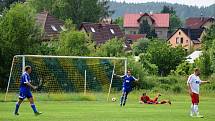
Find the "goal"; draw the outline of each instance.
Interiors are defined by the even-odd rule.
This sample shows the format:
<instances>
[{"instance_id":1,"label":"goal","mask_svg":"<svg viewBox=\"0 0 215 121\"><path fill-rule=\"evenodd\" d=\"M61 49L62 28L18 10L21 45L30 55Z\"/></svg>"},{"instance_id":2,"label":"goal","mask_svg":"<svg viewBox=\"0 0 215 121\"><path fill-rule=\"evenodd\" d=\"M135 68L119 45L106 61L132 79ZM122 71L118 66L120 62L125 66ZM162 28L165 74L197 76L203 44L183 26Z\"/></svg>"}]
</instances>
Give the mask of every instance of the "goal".
<instances>
[{"instance_id":1,"label":"goal","mask_svg":"<svg viewBox=\"0 0 215 121\"><path fill-rule=\"evenodd\" d=\"M30 75L32 84L38 86L38 91L36 92L43 93L81 93L85 94L90 93L98 93L102 92L107 94L107 101L112 90L117 91L121 90L122 80L113 76L114 73L120 74L122 75L126 73L127 69L127 58L107 57L94 57L72 56L60 56L38 55L16 55L13 59L7 88L5 98L6 102L8 93L18 93L19 91L20 79L21 75L24 71L24 66L28 65L32 67L32 72Z\"/></svg>"}]
</instances>

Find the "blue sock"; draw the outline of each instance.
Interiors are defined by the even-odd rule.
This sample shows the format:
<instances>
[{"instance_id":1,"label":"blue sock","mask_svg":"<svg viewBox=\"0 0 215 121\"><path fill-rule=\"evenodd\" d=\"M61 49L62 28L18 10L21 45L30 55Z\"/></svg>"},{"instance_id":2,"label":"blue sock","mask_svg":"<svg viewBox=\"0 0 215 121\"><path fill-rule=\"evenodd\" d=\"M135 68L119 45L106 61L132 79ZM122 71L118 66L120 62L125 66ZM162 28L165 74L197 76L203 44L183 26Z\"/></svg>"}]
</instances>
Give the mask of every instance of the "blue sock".
<instances>
[{"instance_id":1,"label":"blue sock","mask_svg":"<svg viewBox=\"0 0 215 121\"><path fill-rule=\"evenodd\" d=\"M37 111L36 106L33 104L31 104L31 106L35 114Z\"/></svg>"},{"instance_id":2,"label":"blue sock","mask_svg":"<svg viewBox=\"0 0 215 121\"><path fill-rule=\"evenodd\" d=\"M15 109L15 113L18 113L19 108L20 104L19 105L17 101Z\"/></svg>"}]
</instances>

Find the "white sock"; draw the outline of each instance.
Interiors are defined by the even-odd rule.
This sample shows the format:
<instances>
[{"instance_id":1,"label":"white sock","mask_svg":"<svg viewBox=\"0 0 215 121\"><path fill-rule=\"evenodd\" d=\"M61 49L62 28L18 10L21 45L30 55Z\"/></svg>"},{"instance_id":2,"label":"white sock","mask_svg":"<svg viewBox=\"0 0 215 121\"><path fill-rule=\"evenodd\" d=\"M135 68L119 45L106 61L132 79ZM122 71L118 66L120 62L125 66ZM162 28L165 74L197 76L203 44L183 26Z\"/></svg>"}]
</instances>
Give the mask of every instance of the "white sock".
<instances>
[{"instance_id":1,"label":"white sock","mask_svg":"<svg viewBox=\"0 0 215 121\"><path fill-rule=\"evenodd\" d=\"M190 115L193 115L194 113L194 106L195 105L191 104L191 108Z\"/></svg>"},{"instance_id":2,"label":"white sock","mask_svg":"<svg viewBox=\"0 0 215 121\"><path fill-rule=\"evenodd\" d=\"M199 106L194 104L194 113L195 111L196 115L199 115L198 107Z\"/></svg>"}]
</instances>

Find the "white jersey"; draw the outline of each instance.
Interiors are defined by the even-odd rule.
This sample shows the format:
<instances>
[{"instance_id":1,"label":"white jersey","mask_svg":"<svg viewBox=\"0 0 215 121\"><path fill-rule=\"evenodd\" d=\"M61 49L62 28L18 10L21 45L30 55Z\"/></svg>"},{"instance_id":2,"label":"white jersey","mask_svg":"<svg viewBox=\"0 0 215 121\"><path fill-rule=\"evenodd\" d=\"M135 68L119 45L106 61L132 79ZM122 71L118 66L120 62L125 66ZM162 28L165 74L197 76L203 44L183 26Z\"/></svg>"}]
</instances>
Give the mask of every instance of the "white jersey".
<instances>
[{"instance_id":1,"label":"white jersey","mask_svg":"<svg viewBox=\"0 0 215 121\"><path fill-rule=\"evenodd\" d=\"M191 74L193 75L190 75L187 81L187 84L189 84L192 92L198 94L199 94L199 86L201 83L201 81L198 75L197 77L195 74Z\"/></svg>"}]
</instances>

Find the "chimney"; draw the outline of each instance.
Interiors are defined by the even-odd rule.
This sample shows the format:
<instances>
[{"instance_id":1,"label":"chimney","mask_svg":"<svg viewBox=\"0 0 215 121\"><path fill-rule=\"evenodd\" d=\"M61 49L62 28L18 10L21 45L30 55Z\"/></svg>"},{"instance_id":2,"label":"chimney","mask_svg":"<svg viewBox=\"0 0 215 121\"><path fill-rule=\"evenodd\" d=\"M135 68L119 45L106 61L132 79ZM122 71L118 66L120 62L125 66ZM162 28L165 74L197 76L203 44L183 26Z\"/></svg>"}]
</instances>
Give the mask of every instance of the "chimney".
<instances>
[{"instance_id":1,"label":"chimney","mask_svg":"<svg viewBox=\"0 0 215 121\"><path fill-rule=\"evenodd\" d=\"M154 14L153 13L153 11L150 11L150 15Z\"/></svg>"},{"instance_id":2,"label":"chimney","mask_svg":"<svg viewBox=\"0 0 215 121\"><path fill-rule=\"evenodd\" d=\"M202 22L204 19L202 11L201 13L201 18L200 16Z\"/></svg>"}]
</instances>

